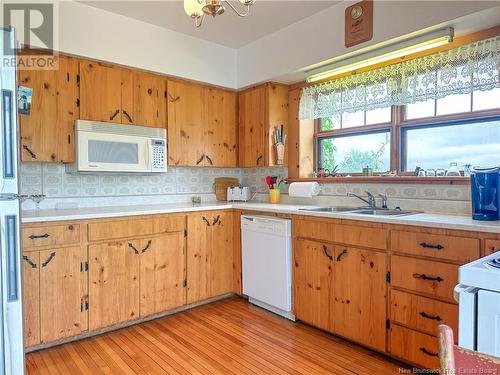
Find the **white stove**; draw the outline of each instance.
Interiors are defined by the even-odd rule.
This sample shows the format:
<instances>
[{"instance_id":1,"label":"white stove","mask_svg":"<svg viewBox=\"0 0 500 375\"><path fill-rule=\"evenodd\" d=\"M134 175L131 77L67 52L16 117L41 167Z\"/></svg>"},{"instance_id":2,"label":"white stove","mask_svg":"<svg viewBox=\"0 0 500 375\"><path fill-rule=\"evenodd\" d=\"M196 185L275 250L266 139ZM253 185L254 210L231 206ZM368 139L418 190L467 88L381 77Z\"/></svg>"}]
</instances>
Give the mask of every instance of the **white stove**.
<instances>
[{"instance_id":1,"label":"white stove","mask_svg":"<svg viewBox=\"0 0 500 375\"><path fill-rule=\"evenodd\" d=\"M455 289L455 295L459 303L459 346L494 356L500 357L500 250L490 255L459 267L459 284Z\"/></svg>"}]
</instances>

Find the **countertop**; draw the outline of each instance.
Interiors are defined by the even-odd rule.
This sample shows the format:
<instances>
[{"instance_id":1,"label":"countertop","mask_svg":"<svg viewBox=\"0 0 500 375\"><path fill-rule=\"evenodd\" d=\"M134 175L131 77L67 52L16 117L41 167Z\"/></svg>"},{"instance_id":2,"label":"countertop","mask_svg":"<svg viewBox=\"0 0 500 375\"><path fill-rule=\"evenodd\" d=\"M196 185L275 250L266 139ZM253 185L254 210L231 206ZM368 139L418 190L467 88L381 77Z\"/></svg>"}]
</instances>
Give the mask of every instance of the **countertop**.
<instances>
[{"instance_id":1,"label":"countertop","mask_svg":"<svg viewBox=\"0 0 500 375\"><path fill-rule=\"evenodd\" d=\"M250 203L236 202L208 202L197 205L189 203L158 204L150 205L136 205L101 207L65 209L39 210L22 210L22 222L26 223L92 219L154 214L190 212L229 209L237 209L284 214L289 214L363 221L416 226L494 233L500 233L500 221L487 222L475 221L467 216L444 215L420 213L412 215L392 217L341 213L311 212L298 210L307 206L303 205L261 203L257 202Z\"/></svg>"}]
</instances>

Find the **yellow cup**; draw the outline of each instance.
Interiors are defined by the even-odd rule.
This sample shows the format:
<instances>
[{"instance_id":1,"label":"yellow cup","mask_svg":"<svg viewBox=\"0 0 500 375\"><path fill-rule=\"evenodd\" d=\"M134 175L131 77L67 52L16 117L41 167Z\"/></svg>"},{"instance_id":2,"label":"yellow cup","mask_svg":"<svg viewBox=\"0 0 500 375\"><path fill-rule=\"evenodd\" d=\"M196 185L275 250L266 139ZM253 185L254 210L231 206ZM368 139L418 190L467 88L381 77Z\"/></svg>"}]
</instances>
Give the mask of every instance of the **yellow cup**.
<instances>
[{"instance_id":1,"label":"yellow cup","mask_svg":"<svg viewBox=\"0 0 500 375\"><path fill-rule=\"evenodd\" d=\"M270 189L269 192L269 203L275 204L280 203L280 190L278 189Z\"/></svg>"}]
</instances>

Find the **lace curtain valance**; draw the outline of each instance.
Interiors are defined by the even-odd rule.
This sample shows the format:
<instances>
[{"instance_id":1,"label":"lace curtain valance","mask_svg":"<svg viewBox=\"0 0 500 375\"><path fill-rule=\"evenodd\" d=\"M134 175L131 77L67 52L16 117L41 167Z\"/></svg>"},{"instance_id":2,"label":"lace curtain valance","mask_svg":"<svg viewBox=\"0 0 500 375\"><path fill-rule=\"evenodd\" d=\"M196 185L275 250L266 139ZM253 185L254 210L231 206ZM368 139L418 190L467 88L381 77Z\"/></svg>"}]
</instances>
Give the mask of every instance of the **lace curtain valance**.
<instances>
[{"instance_id":1,"label":"lace curtain valance","mask_svg":"<svg viewBox=\"0 0 500 375\"><path fill-rule=\"evenodd\" d=\"M403 105L431 99L438 99L453 94L460 94L469 93L476 90L489 90L500 86L499 72L500 68L500 36L498 36L445 51L366 72L337 79L302 89L300 101L300 119L313 119L337 115L347 112L354 112L362 110L368 110L396 105Z\"/></svg>"}]
</instances>

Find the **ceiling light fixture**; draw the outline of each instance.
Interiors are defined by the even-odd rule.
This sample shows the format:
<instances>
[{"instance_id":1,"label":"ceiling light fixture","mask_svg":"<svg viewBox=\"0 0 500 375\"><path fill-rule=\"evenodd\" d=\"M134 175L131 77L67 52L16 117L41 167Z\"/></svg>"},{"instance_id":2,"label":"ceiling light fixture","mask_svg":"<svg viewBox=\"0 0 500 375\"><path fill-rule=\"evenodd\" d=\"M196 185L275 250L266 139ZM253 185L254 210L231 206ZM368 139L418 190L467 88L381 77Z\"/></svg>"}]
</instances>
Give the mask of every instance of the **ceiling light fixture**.
<instances>
[{"instance_id":1,"label":"ceiling light fixture","mask_svg":"<svg viewBox=\"0 0 500 375\"><path fill-rule=\"evenodd\" d=\"M228 5L239 17L246 17L250 12L250 8L255 2L255 0L237 0L247 9L243 12L241 12L228 0L184 0L184 9L187 15L193 19L196 27L200 27L202 25L205 15L210 15L215 17L224 13L226 8L224 4Z\"/></svg>"},{"instance_id":2,"label":"ceiling light fixture","mask_svg":"<svg viewBox=\"0 0 500 375\"><path fill-rule=\"evenodd\" d=\"M445 45L453 41L453 28L446 28L446 29L412 38L380 48L376 48L368 52L364 53L363 52L341 56L324 63L320 67L306 70L307 73L312 73L306 80L310 83L333 78L340 75L378 64L409 55Z\"/></svg>"}]
</instances>

